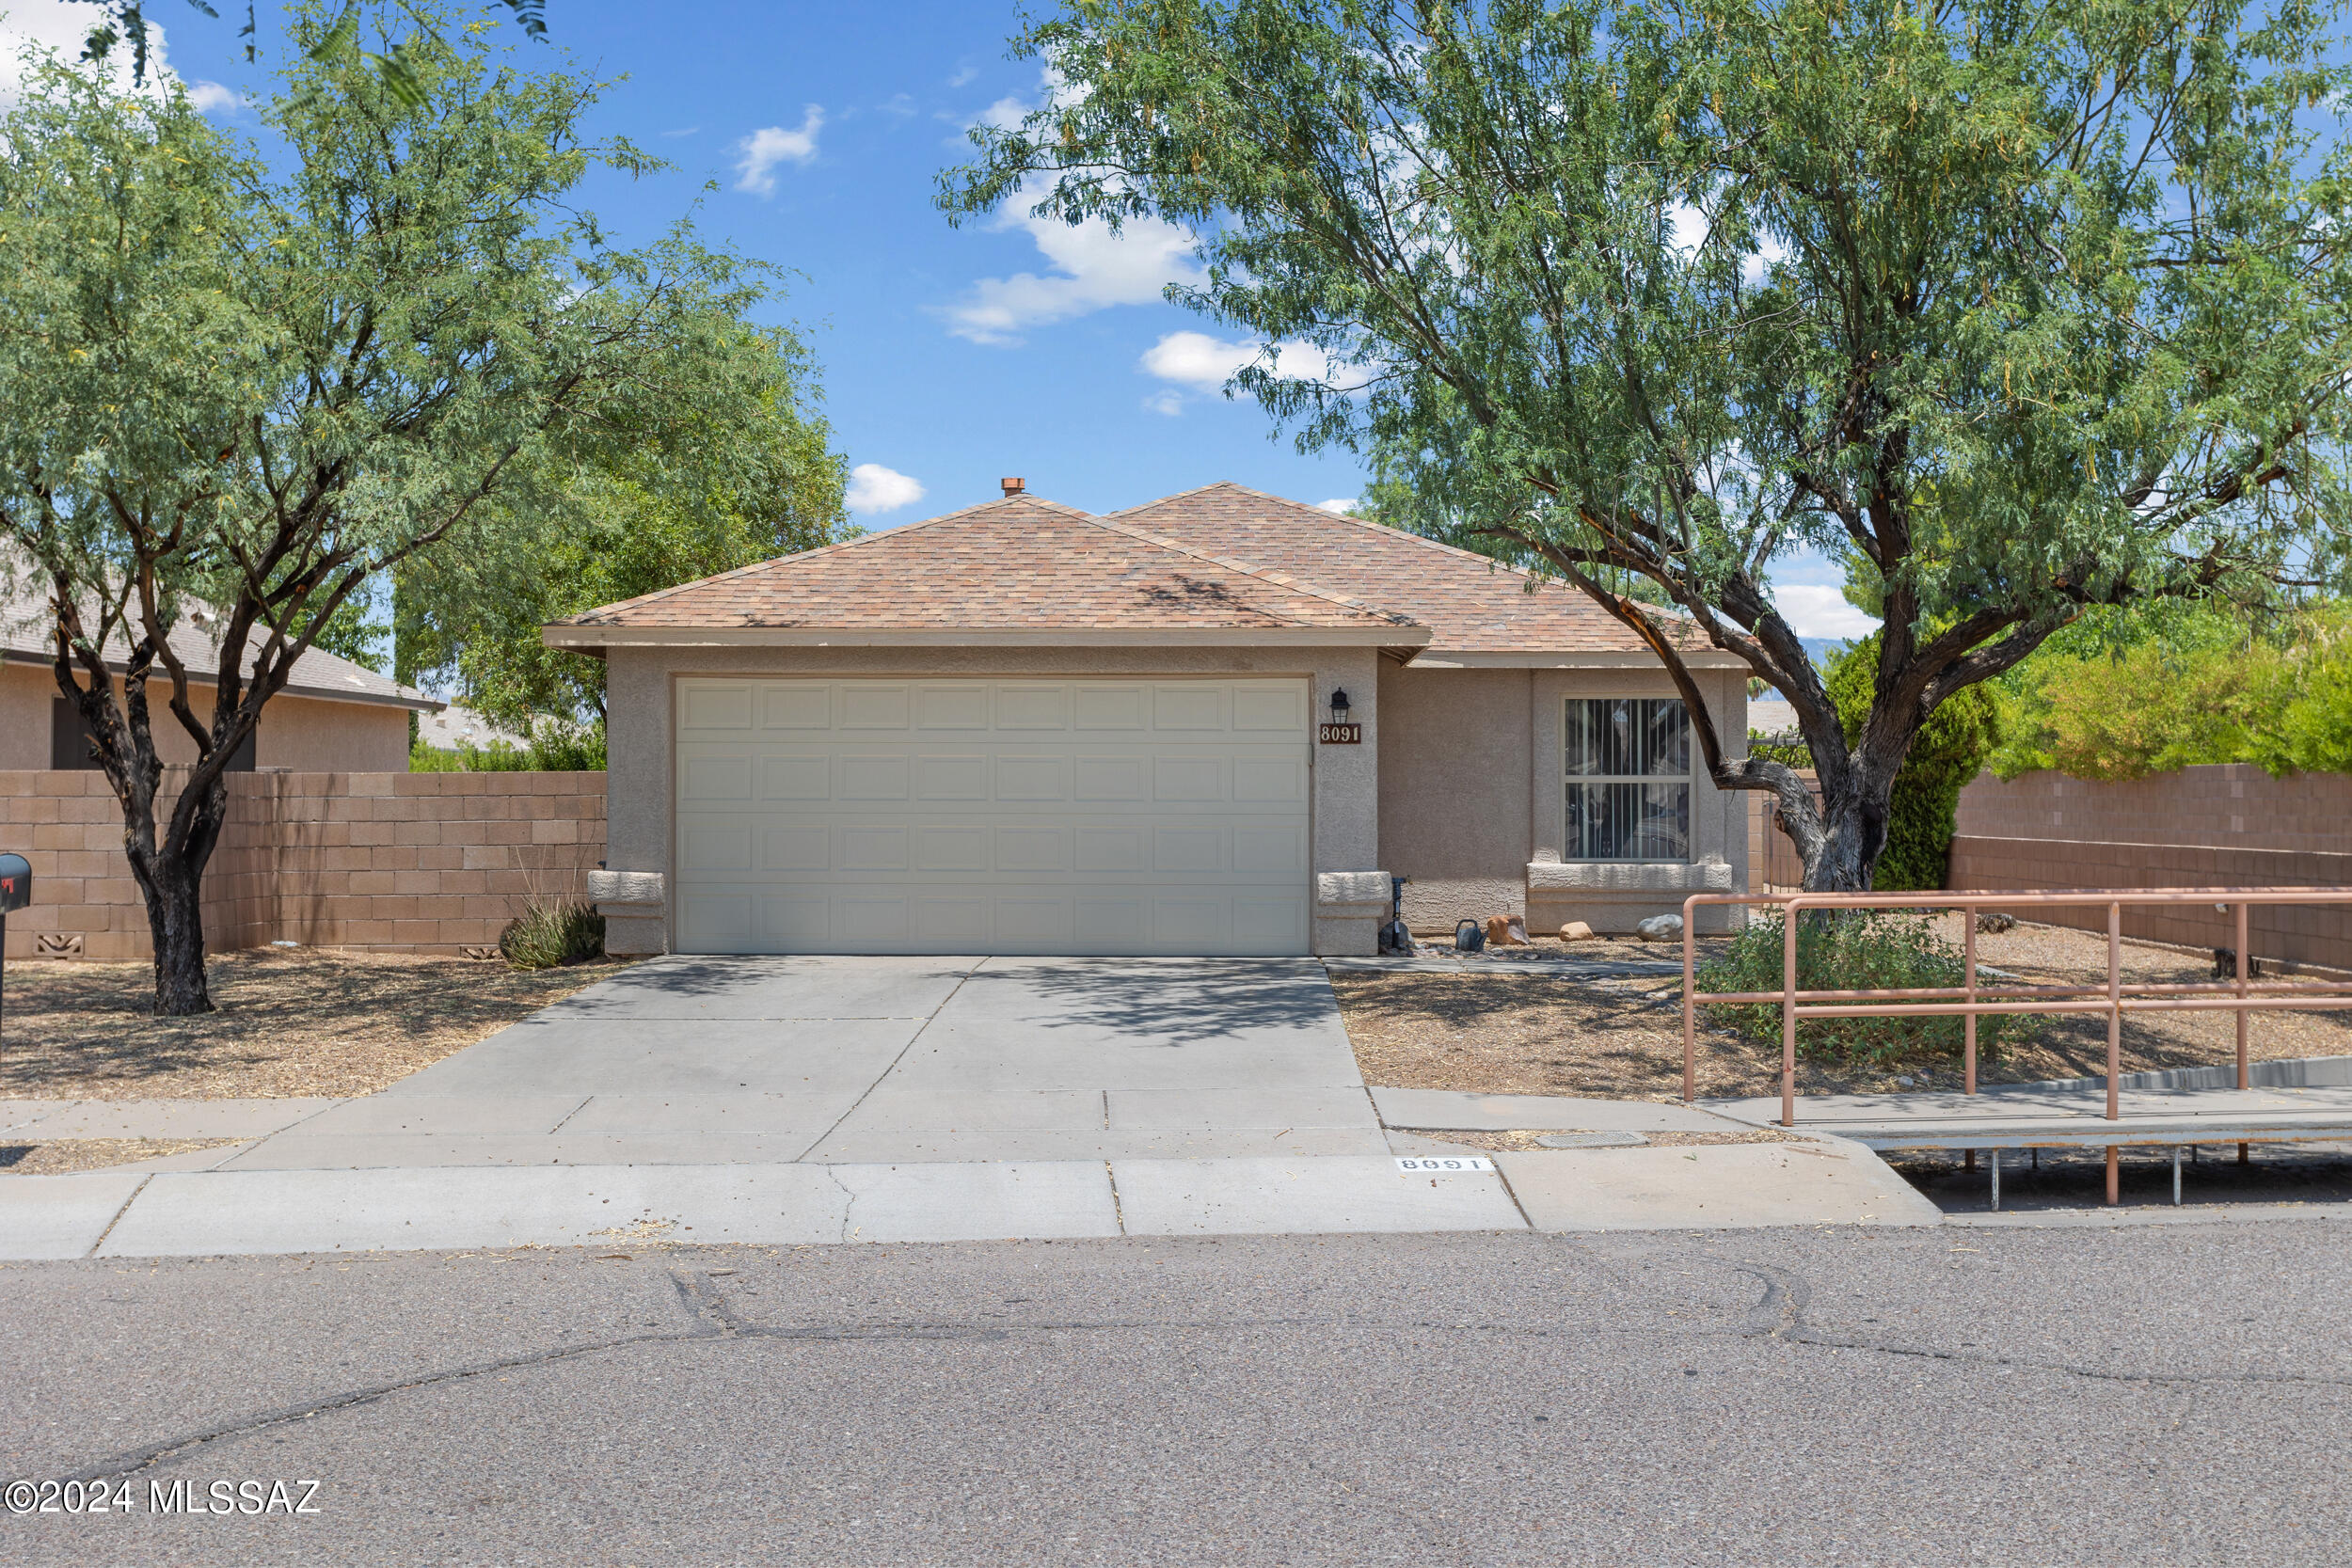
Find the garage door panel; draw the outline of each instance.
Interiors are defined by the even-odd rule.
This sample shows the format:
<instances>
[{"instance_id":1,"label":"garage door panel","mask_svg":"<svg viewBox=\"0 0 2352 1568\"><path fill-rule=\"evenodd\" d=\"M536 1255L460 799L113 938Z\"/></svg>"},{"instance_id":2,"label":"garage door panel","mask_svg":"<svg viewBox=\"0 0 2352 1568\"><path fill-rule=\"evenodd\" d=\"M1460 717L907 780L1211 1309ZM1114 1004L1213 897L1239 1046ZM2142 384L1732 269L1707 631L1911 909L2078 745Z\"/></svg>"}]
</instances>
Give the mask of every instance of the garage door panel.
<instances>
[{"instance_id":1,"label":"garage door panel","mask_svg":"<svg viewBox=\"0 0 2352 1568\"><path fill-rule=\"evenodd\" d=\"M1073 830L1075 867L1079 872L1136 874L1148 870L1147 831L1141 825L1112 827L1080 827Z\"/></svg>"},{"instance_id":2,"label":"garage door panel","mask_svg":"<svg viewBox=\"0 0 2352 1568\"><path fill-rule=\"evenodd\" d=\"M681 760L680 806L745 805L753 800L754 757L742 752L691 753Z\"/></svg>"},{"instance_id":3,"label":"garage door panel","mask_svg":"<svg viewBox=\"0 0 2352 1568\"><path fill-rule=\"evenodd\" d=\"M918 687L914 696L914 728L923 731L984 731L990 727L989 691L985 687L960 684Z\"/></svg>"},{"instance_id":4,"label":"garage door panel","mask_svg":"<svg viewBox=\"0 0 2352 1568\"><path fill-rule=\"evenodd\" d=\"M807 873L831 870L831 832L821 824L801 825L765 828L759 834L759 852L755 865L760 871Z\"/></svg>"},{"instance_id":5,"label":"garage door panel","mask_svg":"<svg viewBox=\"0 0 2352 1568\"><path fill-rule=\"evenodd\" d=\"M1152 726L1158 732L1221 732L1229 728L1228 708L1230 694L1227 688L1217 683L1184 683L1152 688Z\"/></svg>"},{"instance_id":6,"label":"garage door panel","mask_svg":"<svg viewBox=\"0 0 2352 1568\"><path fill-rule=\"evenodd\" d=\"M759 759L758 799L764 802L828 800L832 796L831 759L827 754L818 752L796 754L771 754Z\"/></svg>"},{"instance_id":7,"label":"garage door panel","mask_svg":"<svg viewBox=\"0 0 2352 1568\"><path fill-rule=\"evenodd\" d=\"M1074 689L1072 698L1074 729L1081 733L1142 733L1146 727L1148 689L1140 685L1085 684Z\"/></svg>"},{"instance_id":8,"label":"garage door panel","mask_svg":"<svg viewBox=\"0 0 2352 1568\"><path fill-rule=\"evenodd\" d=\"M759 721L762 731L803 731L827 732L833 728L832 693L831 687L770 682L759 689Z\"/></svg>"},{"instance_id":9,"label":"garage door panel","mask_svg":"<svg viewBox=\"0 0 2352 1568\"><path fill-rule=\"evenodd\" d=\"M918 828L915 832L914 870L927 873L952 872L983 872L991 869L990 829L980 825L937 825Z\"/></svg>"},{"instance_id":10,"label":"garage door panel","mask_svg":"<svg viewBox=\"0 0 2352 1568\"><path fill-rule=\"evenodd\" d=\"M1304 681L843 681L714 678L681 683L677 940L683 951L1296 954L1309 947L1309 693ZM714 726L690 734L688 712Z\"/></svg>"},{"instance_id":11,"label":"garage door panel","mask_svg":"<svg viewBox=\"0 0 2352 1568\"><path fill-rule=\"evenodd\" d=\"M917 754L914 762L914 797L925 801L983 801L989 799L989 759L985 752Z\"/></svg>"},{"instance_id":12,"label":"garage door panel","mask_svg":"<svg viewBox=\"0 0 2352 1568\"><path fill-rule=\"evenodd\" d=\"M1229 799L1229 759L1222 756L1163 753L1153 757L1153 801L1163 803L1219 803Z\"/></svg>"},{"instance_id":13,"label":"garage door panel","mask_svg":"<svg viewBox=\"0 0 2352 1568\"><path fill-rule=\"evenodd\" d=\"M1248 755L1234 758L1232 765L1232 799L1238 804L1304 803L1308 796L1305 764L1292 757Z\"/></svg>"},{"instance_id":14,"label":"garage door panel","mask_svg":"<svg viewBox=\"0 0 2352 1568\"><path fill-rule=\"evenodd\" d=\"M740 683L684 682L679 690L680 728L687 731L749 731L753 726L754 689Z\"/></svg>"},{"instance_id":15,"label":"garage door panel","mask_svg":"<svg viewBox=\"0 0 2352 1568\"><path fill-rule=\"evenodd\" d=\"M903 801L910 798L910 758L903 753L860 752L842 753L835 763L837 780L836 798L843 802Z\"/></svg>"},{"instance_id":16,"label":"garage door panel","mask_svg":"<svg viewBox=\"0 0 2352 1568\"><path fill-rule=\"evenodd\" d=\"M994 728L1008 732L1065 731L1070 725L1071 692L1066 685L1058 683L1047 685L1005 685L994 688Z\"/></svg>"},{"instance_id":17,"label":"garage door panel","mask_svg":"<svg viewBox=\"0 0 2352 1568\"><path fill-rule=\"evenodd\" d=\"M839 685L836 705L838 729L849 731L906 730L910 727L912 692L906 685L853 682Z\"/></svg>"},{"instance_id":18,"label":"garage door panel","mask_svg":"<svg viewBox=\"0 0 2352 1568\"><path fill-rule=\"evenodd\" d=\"M994 799L1000 801L1029 802L1069 800L1071 793L1072 759L1066 754L1025 752L999 752L995 759Z\"/></svg>"}]
</instances>

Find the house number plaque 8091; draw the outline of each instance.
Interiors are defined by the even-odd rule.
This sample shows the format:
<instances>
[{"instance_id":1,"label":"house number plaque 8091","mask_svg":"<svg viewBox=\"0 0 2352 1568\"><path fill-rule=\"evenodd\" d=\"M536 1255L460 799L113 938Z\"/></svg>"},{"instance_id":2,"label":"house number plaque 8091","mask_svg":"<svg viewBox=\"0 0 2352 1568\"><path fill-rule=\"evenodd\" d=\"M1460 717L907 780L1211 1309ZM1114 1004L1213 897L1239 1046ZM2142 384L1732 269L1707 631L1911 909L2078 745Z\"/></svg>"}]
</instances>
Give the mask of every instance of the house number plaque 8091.
<instances>
[{"instance_id":1,"label":"house number plaque 8091","mask_svg":"<svg viewBox=\"0 0 2352 1568\"><path fill-rule=\"evenodd\" d=\"M1320 725L1318 737L1320 744L1334 745L1346 745L1360 744L1362 724L1356 722L1325 722Z\"/></svg>"}]
</instances>

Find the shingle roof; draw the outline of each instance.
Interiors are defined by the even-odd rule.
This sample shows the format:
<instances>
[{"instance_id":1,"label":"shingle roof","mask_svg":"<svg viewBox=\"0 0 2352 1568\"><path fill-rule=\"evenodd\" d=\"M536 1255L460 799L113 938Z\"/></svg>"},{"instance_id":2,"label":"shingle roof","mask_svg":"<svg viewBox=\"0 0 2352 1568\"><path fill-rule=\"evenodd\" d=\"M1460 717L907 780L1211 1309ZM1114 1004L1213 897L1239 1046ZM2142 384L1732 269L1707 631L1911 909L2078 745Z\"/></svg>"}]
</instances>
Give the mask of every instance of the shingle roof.
<instances>
[{"instance_id":1,"label":"shingle roof","mask_svg":"<svg viewBox=\"0 0 2352 1568\"><path fill-rule=\"evenodd\" d=\"M291 695L392 705L425 711L438 710L442 704L379 673L314 647L297 657L283 692ZM0 659L48 665L54 657L52 610L46 599L29 583L20 580L12 592L0 587ZM214 632L185 617L167 632L167 641L193 677L210 683L218 673L218 651ZM128 641L118 634L104 647L109 665L119 672L128 657Z\"/></svg>"},{"instance_id":2,"label":"shingle roof","mask_svg":"<svg viewBox=\"0 0 2352 1568\"><path fill-rule=\"evenodd\" d=\"M1205 546L1273 569L1295 574L1406 615L1432 628L1426 657L1447 652L1501 653L1543 652L1650 655L1633 633L1573 588L1555 582L1538 582L1521 570L1422 537L1223 482L1112 514L1112 518L1172 539Z\"/></svg>"},{"instance_id":3,"label":"shingle roof","mask_svg":"<svg viewBox=\"0 0 2352 1568\"><path fill-rule=\"evenodd\" d=\"M1181 629L1349 630L1369 633L1366 640L1418 644L1424 635L1411 618L1293 577L1235 560L1214 541L1170 541L1141 528L1029 497L1009 499L664 590L553 623L557 626L631 628L806 627L851 630L1172 631Z\"/></svg>"}]
</instances>

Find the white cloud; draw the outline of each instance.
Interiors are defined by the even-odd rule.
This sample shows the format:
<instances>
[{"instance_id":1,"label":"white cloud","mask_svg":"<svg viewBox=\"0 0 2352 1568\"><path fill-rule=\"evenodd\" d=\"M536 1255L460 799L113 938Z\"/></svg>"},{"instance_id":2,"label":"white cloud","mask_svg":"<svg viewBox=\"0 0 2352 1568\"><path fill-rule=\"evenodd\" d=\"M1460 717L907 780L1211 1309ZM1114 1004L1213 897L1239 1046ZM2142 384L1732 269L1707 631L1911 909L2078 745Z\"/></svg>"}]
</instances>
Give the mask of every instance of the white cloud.
<instances>
[{"instance_id":1,"label":"white cloud","mask_svg":"<svg viewBox=\"0 0 2352 1568\"><path fill-rule=\"evenodd\" d=\"M845 504L851 513L864 516L892 512L921 499L927 492L921 482L879 464L867 463L855 466L850 472L850 482L845 494Z\"/></svg>"},{"instance_id":2,"label":"white cloud","mask_svg":"<svg viewBox=\"0 0 2352 1568\"><path fill-rule=\"evenodd\" d=\"M778 125L760 129L739 143L737 149L742 155L738 166L738 188L766 198L775 190L774 167L785 161L803 166L814 160L818 152L818 134L824 122L824 111L817 104L804 105L804 118L800 129L788 131Z\"/></svg>"},{"instance_id":3,"label":"white cloud","mask_svg":"<svg viewBox=\"0 0 2352 1568\"><path fill-rule=\"evenodd\" d=\"M967 85L977 77L979 71L977 66L966 64L959 67L957 71L947 79L946 84L949 87L960 87Z\"/></svg>"},{"instance_id":4,"label":"white cloud","mask_svg":"<svg viewBox=\"0 0 2352 1568\"><path fill-rule=\"evenodd\" d=\"M1173 388L1164 388L1146 397L1141 406L1150 411L1170 417L1181 416L1184 405L1184 399L1182 393Z\"/></svg>"},{"instance_id":5,"label":"white cloud","mask_svg":"<svg viewBox=\"0 0 2352 1568\"><path fill-rule=\"evenodd\" d=\"M27 43L50 49L68 61L78 59L93 28L107 20L107 11L90 5L59 0L5 0L0 5L0 105L14 102L22 76L21 55ZM148 90L155 93L179 79L167 63L165 28L151 20L148 24L149 52ZM186 85L191 102L201 112L239 107L243 102L233 91L216 83L201 81ZM119 40L108 54L109 75L119 88L130 90L134 52L129 40Z\"/></svg>"},{"instance_id":6,"label":"white cloud","mask_svg":"<svg viewBox=\"0 0 2352 1568\"><path fill-rule=\"evenodd\" d=\"M1360 502L1360 498L1351 497L1327 499L1317 503L1320 509L1338 515L1351 515Z\"/></svg>"},{"instance_id":7,"label":"white cloud","mask_svg":"<svg viewBox=\"0 0 2352 1568\"><path fill-rule=\"evenodd\" d=\"M1044 275L1029 272L976 281L964 299L942 311L953 334L982 344L1017 344L1024 329L1060 322L1110 307L1154 303L1169 283L1199 278L1194 236L1184 229L1154 219L1130 220L1117 234L1100 218L1071 226L1054 218L1030 216L1024 210L1035 197L1018 196L1000 228L1025 230L1053 269Z\"/></svg>"},{"instance_id":8,"label":"white cloud","mask_svg":"<svg viewBox=\"0 0 2352 1568\"><path fill-rule=\"evenodd\" d=\"M1881 623L1846 600L1837 587L1813 584L1776 585L1772 591L1773 604L1800 637L1852 639L1869 635Z\"/></svg>"},{"instance_id":9,"label":"white cloud","mask_svg":"<svg viewBox=\"0 0 2352 1568\"><path fill-rule=\"evenodd\" d=\"M1165 335L1140 356L1139 368L1161 380L1198 392L1217 392L1239 369L1260 360L1265 345L1256 340L1226 341L1201 332L1186 330ZM1308 342L1289 341L1275 345L1273 371L1284 378L1338 384L1333 365L1322 350ZM1160 412L1176 413L1174 406L1160 406ZM1173 392L1162 392L1157 399L1171 399ZM1157 400L1146 406L1159 406Z\"/></svg>"}]
</instances>

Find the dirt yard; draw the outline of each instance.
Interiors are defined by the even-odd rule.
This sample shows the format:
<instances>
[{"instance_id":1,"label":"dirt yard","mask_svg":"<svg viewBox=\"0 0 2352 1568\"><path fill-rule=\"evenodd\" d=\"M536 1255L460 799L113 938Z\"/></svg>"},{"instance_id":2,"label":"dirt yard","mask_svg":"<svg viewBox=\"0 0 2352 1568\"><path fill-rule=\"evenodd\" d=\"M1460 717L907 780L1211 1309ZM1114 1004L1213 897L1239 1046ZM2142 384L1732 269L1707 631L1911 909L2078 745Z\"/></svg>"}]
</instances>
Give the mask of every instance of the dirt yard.
<instances>
[{"instance_id":1,"label":"dirt yard","mask_svg":"<svg viewBox=\"0 0 2352 1568\"><path fill-rule=\"evenodd\" d=\"M1388 974L1340 970L1331 978L1365 1081L1378 1086L1657 1100L1678 1099L1681 1091L1680 976L1586 981L1505 969L1501 961L1462 974ZM1979 936L1979 962L2031 984L2105 983L2105 937L2055 927L2021 925L2010 932ZM1979 1061L1981 1085L2096 1076L2106 1068L2106 1022L2095 1015L2043 1019L2034 1038ZM2128 1017L2122 1034L2123 1070L2135 1071L2233 1062L2234 1026L2225 1012ZM1887 1092L1904 1088L1958 1088L1963 1076L1957 1053L1879 1065L1800 1056L1798 1083L1802 1092ZM1707 1098L1777 1093L1779 1041L1748 1039L1708 1026L1702 1012L1697 1058L1698 1094ZM2253 1014L2249 1051L2258 1060L2352 1053L2352 1011ZM2150 982L2211 979L2210 955L2126 942L2122 951L2125 976ZM1676 945L1576 943L1564 956L1680 959Z\"/></svg>"},{"instance_id":2,"label":"dirt yard","mask_svg":"<svg viewBox=\"0 0 2352 1568\"><path fill-rule=\"evenodd\" d=\"M497 962L329 950L272 948L216 955L209 966L215 1013L193 1019L152 1018L151 965L13 962L6 970L5 1022L0 1024L0 1098L90 1099L347 1097L373 1093L622 968L619 960L525 973Z\"/></svg>"},{"instance_id":3,"label":"dirt yard","mask_svg":"<svg viewBox=\"0 0 2352 1568\"><path fill-rule=\"evenodd\" d=\"M208 1148L226 1147L236 1140L67 1139L40 1143L0 1143L0 1176L64 1174L99 1169Z\"/></svg>"}]
</instances>

